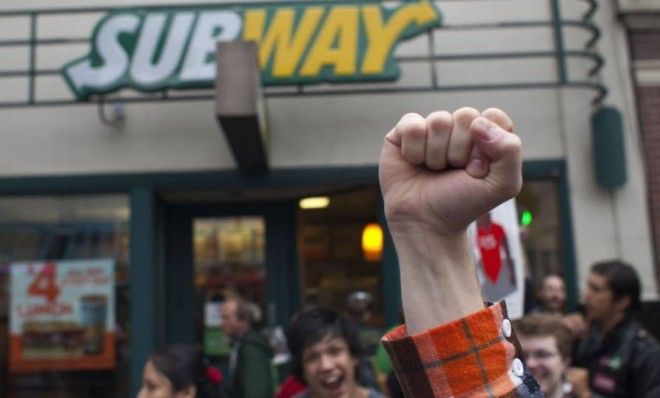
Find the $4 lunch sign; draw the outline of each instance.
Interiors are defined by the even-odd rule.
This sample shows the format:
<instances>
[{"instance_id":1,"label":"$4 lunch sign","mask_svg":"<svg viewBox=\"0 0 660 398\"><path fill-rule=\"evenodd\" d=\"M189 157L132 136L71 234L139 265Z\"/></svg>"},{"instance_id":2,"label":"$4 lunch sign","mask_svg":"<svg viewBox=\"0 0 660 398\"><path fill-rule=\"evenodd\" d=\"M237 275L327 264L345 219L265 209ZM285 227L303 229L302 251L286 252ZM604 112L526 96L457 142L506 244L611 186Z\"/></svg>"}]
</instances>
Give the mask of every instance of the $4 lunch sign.
<instances>
[{"instance_id":1,"label":"$4 lunch sign","mask_svg":"<svg viewBox=\"0 0 660 398\"><path fill-rule=\"evenodd\" d=\"M186 9L182 8L118 10L103 17L94 29L89 54L65 65L61 73L77 98L83 100L94 94L104 94L126 87L142 91L151 91L169 88L200 88L213 86L216 72L215 51L217 41L243 40L257 42L263 85L333 82L356 82L394 80L398 77L399 69L393 57L393 50L398 42L416 36L441 23L440 12L430 0L410 2L309 3L261 6L247 4Z\"/></svg>"},{"instance_id":2,"label":"$4 lunch sign","mask_svg":"<svg viewBox=\"0 0 660 398\"><path fill-rule=\"evenodd\" d=\"M15 372L37 372L47 370L76 370L109 369L115 367L114 278L114 260L75 260L34 263L16 263L11 265L10 320L10 371Z\"/></svg>"}]
</instances>

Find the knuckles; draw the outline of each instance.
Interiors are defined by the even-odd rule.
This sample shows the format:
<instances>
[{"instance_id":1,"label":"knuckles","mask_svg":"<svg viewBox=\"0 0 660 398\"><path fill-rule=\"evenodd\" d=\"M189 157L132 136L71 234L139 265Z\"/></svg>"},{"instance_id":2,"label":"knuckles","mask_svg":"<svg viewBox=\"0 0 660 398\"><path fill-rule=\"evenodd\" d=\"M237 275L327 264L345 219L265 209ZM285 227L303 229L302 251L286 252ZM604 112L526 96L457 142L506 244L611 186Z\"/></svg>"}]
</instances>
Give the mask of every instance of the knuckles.
<instances>
[{"instance_id":1,"label":"knuckles","mask_svg":"<svg viewBox=\"0 0 660 398\"><path fill-rule=\"evenodd\" d=\"M470 107L463 107L451 113L444 110L432 112L424 118L419 113L407 113L402 116L394 129L401 144L401 153L404 159L413 164L419 164L424 163L429 169L438 171L444 169L448 163L453 167L465 167L474 148L474 144L470 138L463 145L453 144L455 148L442 155L443 159L438 159L425 149L429 149L428 145L435 149L445 140L449 143L456 131L470 130L474 121L482 116L506 131L512 131L513 123L506 113L497 108L489 108L482 112ZM501 149L506 153L510 161L517 161L522 158L522 142L516 134L505 134ZM456 142L462 142L459 136ZM519 190L519 188L512 188L512 190Z\"/></svg>"},{"instance_id":2,"label":"knuckles","mask_svg":"<svg viewBox=\"0 0 660 398\"><path fill-rule=\"evenodd\" d=\"M429 133L450 133L453 125L453 120L452 116L449 112L445 111L437 111L428 115L426 119L428 125Z\"/></svg>"},{"instance_id":3,"label":"knuckles","mask_svg":"<svg viewBox=\"0 0 660 398\"><path fill-rule=\"evenodd\" d=\"M453 119L454 124L457 124L463 127L467 128L470 124L476 117L480 116L480 112L474 108L468 107L462 107L454 112L452 116L454 120Z\"/></svg>"},{"instance_id":4,"label":"knuckles","mask_svg":"<svg viewBox=\"0 0 660 398\"><path fill-rule=\"evenodd\" d=\"M403 116L400 120L396 127L397 131L401 137L407 137L420 138L425 136L426 132L426 120L416 113L408 113Z\"/></svg>"}]
</instances>

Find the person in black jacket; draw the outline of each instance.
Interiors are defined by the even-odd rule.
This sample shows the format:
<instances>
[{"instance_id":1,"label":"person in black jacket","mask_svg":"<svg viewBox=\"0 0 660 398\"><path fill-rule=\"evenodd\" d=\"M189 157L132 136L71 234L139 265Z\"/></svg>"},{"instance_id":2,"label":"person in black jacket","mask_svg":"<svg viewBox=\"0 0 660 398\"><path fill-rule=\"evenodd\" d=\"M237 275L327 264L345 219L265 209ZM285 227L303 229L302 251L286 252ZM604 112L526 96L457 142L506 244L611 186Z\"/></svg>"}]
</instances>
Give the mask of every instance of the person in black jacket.
<instances>
[{"instance_id":1,"label":"person in black jacket","mask_svg":"<svg viewBox=\"0 0 660 398\"><path fill-rule=\"evenodd\" d=\"M640 282L636 272L631 266L618 260L613 260L593 264L587 279L587 285L583 295L584 310L586 319L576 314L567 317L566 322L576 335L583 336L576 346L574 365L588 368L590 385L595 397L660 397L660 347L655 339L646 332L633 317L633 313L640 305Z\"/></svg>"}]
</instances>

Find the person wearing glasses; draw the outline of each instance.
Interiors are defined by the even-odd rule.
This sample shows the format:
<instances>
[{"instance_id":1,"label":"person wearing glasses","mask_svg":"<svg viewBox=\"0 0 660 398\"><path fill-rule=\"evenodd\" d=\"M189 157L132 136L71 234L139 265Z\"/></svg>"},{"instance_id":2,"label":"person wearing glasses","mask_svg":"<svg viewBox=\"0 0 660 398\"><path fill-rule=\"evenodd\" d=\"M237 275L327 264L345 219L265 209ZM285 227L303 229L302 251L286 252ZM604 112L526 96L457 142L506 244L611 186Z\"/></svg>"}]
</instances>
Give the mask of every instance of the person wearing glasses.
<instances>
[{"instance_id":1,"label":"person wearing glasses","mask_svg":"<svg viewBox=\"0 0 660 398\"><path fill-rule=\"evenodd\" d=\"M562 321L561 317L553 315L540 313L534 313L515 322L514 327L523 351L523 358L540 386L545 398L580 398L589 396L587 386L587 374L585 369L570 369L574 341L571 331Z\"/></svg>"}]
</instances>

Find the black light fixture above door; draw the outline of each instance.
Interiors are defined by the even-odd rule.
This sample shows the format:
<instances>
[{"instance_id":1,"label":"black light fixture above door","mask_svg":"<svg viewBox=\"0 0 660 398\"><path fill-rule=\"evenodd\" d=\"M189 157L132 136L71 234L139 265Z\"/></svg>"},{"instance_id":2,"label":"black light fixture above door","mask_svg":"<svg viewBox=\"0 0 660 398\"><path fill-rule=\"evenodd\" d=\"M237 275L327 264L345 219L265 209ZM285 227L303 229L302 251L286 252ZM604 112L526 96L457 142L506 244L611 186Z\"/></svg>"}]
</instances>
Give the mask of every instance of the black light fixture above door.
<instances>
[{"instance_id":1,"label":"black light fixture above door","mask_svg":"<svg viewBox=\"0 0 660 398\"><path fill-rule=\"evenodd\" d=\"M220 126L226 137L239 168L244 174L253 175L265 174L269 169L268 152L268 133L265 103L261 88L261 77L257 54L257 43L244 41L217 42L217 71L215 88L216 94L216 116Z\"/></svg>"}]
</instances>

